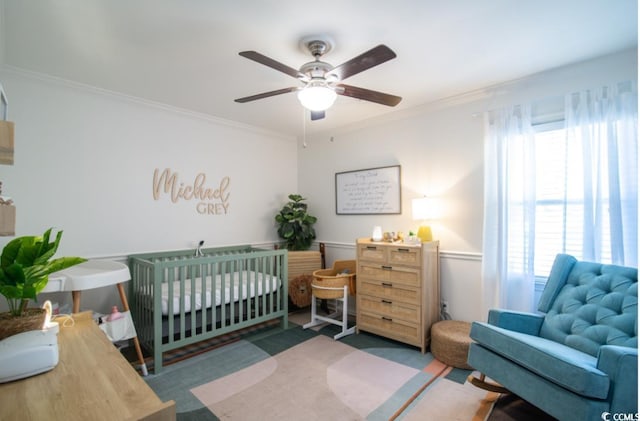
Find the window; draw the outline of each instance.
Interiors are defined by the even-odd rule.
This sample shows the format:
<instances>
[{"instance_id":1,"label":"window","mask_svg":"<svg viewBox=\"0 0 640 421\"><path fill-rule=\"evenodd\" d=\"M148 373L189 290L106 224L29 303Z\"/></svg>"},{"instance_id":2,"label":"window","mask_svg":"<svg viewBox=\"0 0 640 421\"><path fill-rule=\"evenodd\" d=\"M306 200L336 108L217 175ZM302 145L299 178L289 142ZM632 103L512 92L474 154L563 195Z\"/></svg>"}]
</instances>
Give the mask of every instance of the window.
<instances>
[{"instance_id":1,"label":"window","mask_svg":"<svg viewBox=\"0 0 640 421\"><path fill-rule=\"evenodd\" d=\"M517 225L521 224L525 210L524 201L518 199L524 197L525 177L535 174L533 182L534 199L533 238L533 270L535 277L543 281L547 277L557 253L566 253L574 256L579 260L583 259L583 248L585 227L584 184L584 153L582 149L583 144L579 138L569 139L562 122L534 125L533 144L535 158L531 172L522 171L527 165L524 161L526 152L523 139L515 143L516 147L509 152L510 176L509 191L511 206L509 210L509 238L508 265L510 271L516 271L523 267L527 254L524 233L528 231ZM600 210L594 216L599 222L591 224L597 227L598 261L604 263L612 263L610 224L607 209L609 197L606 191L608 184L603 182L597 187L602 189L596 209ZM606 159L600 159L600 172L607 172Z\"/></svg>"},{"instance_id":2,"label":"window","mask_svg":"<svg viewBox=\"0 0 640 421\"><path fill-rule=\"evenodd\" d=\"M637 83L628 81L564 95L559 101L551 99L533 104L520 104L485 112L484 220L483 229L482 304L486 310L497 307L526 311L535 310L537 285L547 277L556 255L564 252L582 260L637 267L638 251L638 144Z\"/></svg>"}]
</instances>

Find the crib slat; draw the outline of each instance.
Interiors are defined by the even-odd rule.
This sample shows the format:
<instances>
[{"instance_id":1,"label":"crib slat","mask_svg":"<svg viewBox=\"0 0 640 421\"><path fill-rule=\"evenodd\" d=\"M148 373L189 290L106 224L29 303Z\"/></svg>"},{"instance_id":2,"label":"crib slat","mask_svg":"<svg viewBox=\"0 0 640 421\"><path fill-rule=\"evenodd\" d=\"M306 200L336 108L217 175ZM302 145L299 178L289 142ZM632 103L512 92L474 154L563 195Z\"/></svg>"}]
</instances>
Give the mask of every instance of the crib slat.
<instances>
[{"instance_id":1,"label":"crib slat","mask_svg":"<svg viewBox=\"0 0 640 421\"><path fill-rule=\"evenodd\" d=\"M207 312L208 308L207 297L208 296L207 289L208 266L203 263L200 267L201 300L201 333L204 334L207 332ZM212 306L215 306L213 294L209 294L211 297Z\"/></svg>"},{"instance_id":2,"label":"crib slat","mask_svg":"<svg viewBox=\"0 0 640 421\"><path fill-rule=\"evenodd\" d=\"M187 266L188 271L187 278L189 280L191 289L189 294L190 298L190 327L191 335L195 335L196 323L196 319L197 319L195 311L197 307L196 304L197 293L196 282L196 273L194 273L194 266L192 265Z\"/></svg>"}]
</instances>

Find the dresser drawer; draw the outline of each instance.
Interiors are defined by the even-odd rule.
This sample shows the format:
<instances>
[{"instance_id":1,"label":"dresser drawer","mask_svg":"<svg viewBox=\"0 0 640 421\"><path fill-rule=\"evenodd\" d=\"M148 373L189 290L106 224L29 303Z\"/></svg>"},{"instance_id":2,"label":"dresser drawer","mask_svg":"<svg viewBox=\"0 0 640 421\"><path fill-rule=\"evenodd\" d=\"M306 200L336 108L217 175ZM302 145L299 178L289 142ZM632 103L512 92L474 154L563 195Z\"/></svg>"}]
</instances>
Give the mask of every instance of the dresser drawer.
<instances>
[{"instance_id":1,"label":"dresser drawer","mask_svg":"<svg viewBox=\"0 0 640 421\"><path fill-rule=\"evenodd\" d=\"M393 319L399 319L418 324L420 321L420 307L399 301L393 301L389 299L369 296L361 294L358 294L357 299L357 305L359 310L369 313L375 313Z\"/></svg>"},{"instance_id":2,"label":"dresser drawer","mask_svg":"<svg viewBox=\"0 0 640 421\"><path fill-rule=\"evenodd\" d=\"M367 312L361 311L357 320L357 326L359 330L366 331L411 344L421 346L421 338L419 324L411 323L402 320Z\"/></svg>"},{"instance_id":3,"label":"dresser drawer","mask_svg":"<svg viewBox=\"0 0 640 421\"><path fill-rule=\"evenodd\" d=\"M363 279L358 274L357 283L358 281L357 293L388 300L392 302L397 301L415 305L420 305L420 288L411 287L398 283L393 283L375 280Z\"/></svg>"},{"instance_id":4,"label":"dresser drawer","mask_svg":"<svg viewBox=\"0 0 640 421\"><path fill-rule=\"evenodd\" d=\"M375 262L383 264L387 262L388 252L388 248L384 246L368 244L358 244L357 254L359 260L365 260L369 262Z\"/></svg>"},{"instance_id":5,"label":"dresser drawer","mask_svg":"<svg viewBox=\"0 0 640 421\"><path fill-rule=\"evenodd\" d=\"M405 265L414 266L418 267L421 266L421 248L415 247L411 247L396 246L388 248L388 264L393 265Z\"/></svg>"},{"instance_id":6,"label":"dresser drawer","mask_svg":"<svg viewBox=\"0 0 640 421\"><path fill-rule=\"evenodd\" d=\"M420 269L416 268L386 265L378 265L366 263L361 263L358 268L358 277L381 281L388 283L398 283L414 287L421 287Z\"/></svg>"}]
</instances>

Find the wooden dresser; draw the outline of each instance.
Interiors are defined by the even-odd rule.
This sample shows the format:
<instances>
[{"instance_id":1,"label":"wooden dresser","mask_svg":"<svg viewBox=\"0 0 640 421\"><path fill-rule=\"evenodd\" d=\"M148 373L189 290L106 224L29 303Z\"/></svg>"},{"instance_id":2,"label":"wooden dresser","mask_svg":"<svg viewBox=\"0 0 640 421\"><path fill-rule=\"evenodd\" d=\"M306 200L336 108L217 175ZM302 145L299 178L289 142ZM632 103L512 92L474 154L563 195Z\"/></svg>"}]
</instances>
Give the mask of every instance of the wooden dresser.
<instances>
[{"instance_id":1,"label":"wooden dresser","mask_svg":"<svg viewBox=\"0 0 640 421\"><path fill-rule=\"evenodd\" d=\"M374 242L369 239L357 239L357 306L356 310L357 324L357 331L366 331L417 346L424 353L430 341L430 329L432 324L439 320L440 309L439 272L439 242L435 241L414 245L397 243Z\"/></svg>"}]
</instances>

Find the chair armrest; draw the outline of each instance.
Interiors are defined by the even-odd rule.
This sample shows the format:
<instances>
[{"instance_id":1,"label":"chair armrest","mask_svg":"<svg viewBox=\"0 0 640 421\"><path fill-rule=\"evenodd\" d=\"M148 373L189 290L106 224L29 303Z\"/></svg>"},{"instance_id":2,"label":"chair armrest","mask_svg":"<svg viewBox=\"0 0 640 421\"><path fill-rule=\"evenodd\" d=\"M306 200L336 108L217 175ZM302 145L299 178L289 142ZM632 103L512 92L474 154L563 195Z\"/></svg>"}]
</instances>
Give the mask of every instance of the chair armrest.
<instances>
[{"instance_id":1,"label":"chair armrest","mask_svg":"<svg viewBox=\"0 0 640 421\"><path fill-rule=\"evenodd\" d=\"M489 311L488 322L489 324L509 330L531 335L538 336L544 317L543 315L500 309L492 309Z\"/></svg>"},{"instance_id":2,"label":"chair armrest","mask_svg":"<svg viewBox=\"0 0 640 421\"><path fill-rule=\"evenodd\" d=\"M611 380L610 392L609 393L611 405L610 410L611 413L637 413L638 379L637 375L638 371L638 349L634 348L608 345L603 345L599 350L598 355L597 368L607 374Z\"/></svg>"}]
</instances>

